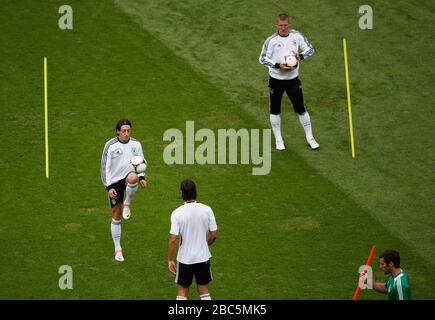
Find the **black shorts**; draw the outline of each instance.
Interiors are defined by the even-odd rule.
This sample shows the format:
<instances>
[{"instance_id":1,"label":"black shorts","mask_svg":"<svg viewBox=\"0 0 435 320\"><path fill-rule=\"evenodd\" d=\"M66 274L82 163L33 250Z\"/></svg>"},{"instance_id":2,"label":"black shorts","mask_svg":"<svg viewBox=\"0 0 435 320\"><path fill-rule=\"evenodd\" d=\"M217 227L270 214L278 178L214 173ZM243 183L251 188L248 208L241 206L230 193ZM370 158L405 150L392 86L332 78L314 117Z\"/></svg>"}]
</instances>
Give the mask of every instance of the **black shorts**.
<instances>
[{"instance_id":1,"label":"black shorts","mask_svg":"<svg viewBox=\"0 0 435 320\"><path fill-rule=\"evenodd\" d=\"M209 261L193 264L184 264L177 261L177 270L176 275L175 282L183 287L187 288L192 284L193 276L195 276L195 280L198 285L205 285L212 281L212 276L210 266L210 259Z\"/></svg>"},{"instance_id":2,"label":"black shorts","mask_svg":"<svg viewBox=\"0 0 435 320\"><path fill-rule=\"evenodd\" d=\"M112 208L119 204L123 203L124 196L124 192L126 188L126 178L128 177L125 177L125 178L111 185L110 188L114 188L117 194L117 198L115 199L111 199L109 196L109 201L111 208Z\"/></svg>"},{"instance_id":3,"label":"black shorts","mask_svg":"<svg viewBox=\"0 0 435 320\"><path fill-rule=\"evenodd\" d=\"M303 94L300 79L297 77L293 79L289 80L280 80L270 77L269 78L270 106L270 113L278 116L281 112L281 102L284 91L286 93L292 103L295 113L302 114L306 111L304 105Z\"/></svg>"}]
</instances>

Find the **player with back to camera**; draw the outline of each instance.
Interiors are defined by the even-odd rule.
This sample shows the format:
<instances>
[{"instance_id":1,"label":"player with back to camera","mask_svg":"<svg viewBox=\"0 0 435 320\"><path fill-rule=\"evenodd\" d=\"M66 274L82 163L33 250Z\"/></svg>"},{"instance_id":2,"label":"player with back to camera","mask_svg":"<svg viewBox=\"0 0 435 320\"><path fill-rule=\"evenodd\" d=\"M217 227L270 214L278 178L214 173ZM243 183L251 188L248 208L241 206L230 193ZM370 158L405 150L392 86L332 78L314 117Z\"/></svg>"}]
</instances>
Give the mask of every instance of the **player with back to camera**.
<instances>
[{"instance_id":1,"label":"player with back to camera","mask_svg":"<svg viewBox=\"0 0 435 320\"><path fill-rule=\"evenodd\" d=\"M285 91L291 101L295 112L299 114L299 120L305 132L306 139L311 149L315 150L320 147L313 135L310 116L304 105L303 94L301 84L299 77L299 66L301 61L311 56L314 52L314 48L304 35L293 29L289 30L291 24L287 13L279 14L276 21L277 32L267 38L263 45L259 58L260 64L267 66L269 70L270 116L271 127L275 137L276 147L277 150L285 150L284 142L281 133L281 103L282 97ZM293 55L296 57L297 63L293 68L286 63L286 56Z\"/></svg>"},{"instance_id":2,"label":"player with back to camera","mask_svg":"<svg viewBox=\"0 0 435 320\"><path fill-rule=\"evenodd\" d=\"M120 119L116 126L116 130L117 136L106 142L103 152L101 162L101 176L103 184L106 188L112 210L111 233L115 248L115 259L118 261L124 261L122 249L120 242L121 238L121 214L124 219L129 219L131 215L130 208L131 201L135 194L139 183L143 189L147 186L146 174L133 172L129 165L130 160L134 156L143 156L143 150L140 142L130 136L132 125L128 119ZM124 201L124 190L126 195Z\"/></svg>"},{"instance_id":3,"label":"player with back to camera","mask_svg":"<svg viewBox=\"0 0 435 320\"><path fill-rule=\"evenodd\" d=\"M195 183L191 180L183 180L180 187L184 204L173 211L171 215L171 221L170 234L168 246L168 268L170 272L176 275L175 281L177 284L177 300L187 300L188 291L194 276L197 284L197 289L200 296L201 300L211 300L208 284L212 279L210 267L210 262L211 254L209 248L217 238L218 232L214 213L210 207L196 201L197 195ZM177 267L174 261L174 255L177 247L178 237L180 238L177 259Z\"/></svg>"}]
</instances>

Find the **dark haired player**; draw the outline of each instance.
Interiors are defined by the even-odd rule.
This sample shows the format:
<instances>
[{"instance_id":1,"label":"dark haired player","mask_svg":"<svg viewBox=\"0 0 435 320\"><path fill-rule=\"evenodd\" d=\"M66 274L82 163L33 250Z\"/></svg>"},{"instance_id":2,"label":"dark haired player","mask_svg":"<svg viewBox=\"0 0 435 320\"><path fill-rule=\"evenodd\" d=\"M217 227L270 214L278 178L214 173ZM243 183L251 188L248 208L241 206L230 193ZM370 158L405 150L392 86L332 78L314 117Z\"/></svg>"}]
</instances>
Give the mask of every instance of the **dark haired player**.
<instances>
[{"instance_id":1,"label":"dark haired player","mask_svg":"<svg viewBox=\"0 0 435 320\"><path fill-rule=\"evenodd\" d=\"M139 183L143 189L147 186L146 177L144 173L137 174L131 171L129 164L132 157L138 155L143 157L143 150L140 142L130 136L132 127L131 122L127 119L122 119L117 122L116 129L117 136L106 142L102 156L101 163L101 175L102 181L107 191L112 212L111 230L112 238L114 242L115 250L114 256L117 261L124 261L121 244L120 245L121 235L121 212L124 219L129 219L131 214L130 209L130 204L132 199L136 192ZM124 201L124 191L126 195Z\"/></svg>"},{"instance_id":2,"label":"dark haired player","mask_svg":"<svg viewBox=\"0 0 435 320\"><path fill-rule=\"evenodd\" d=\"M380 263L381 268L387 276L386 282L374 282L373 287L376 291L387 294L387 300L410 300L412 299L410 283L409 278L407 273L401 269L400 264L400 256L398 251L392 250L385 250L379 255Z\"/></svg>"},{"instance_id":3,"label":"dark haired player","mask_svg":"<svg viewBox=\"0 0 435 320\"><path fill-rule=\"evenodd\" d=\"M177 300L187 300L190 285L192 284L193 277L195 277L198 293L200 296L201 300L211 300L208 285L212 278L210 267L210 261L211 255L209 247L216 240L218 232L214 213L210 207L196 201L197 196L195 183L191 180L184 180L180 187L184 204L172 212L171 217L171 222L170 235L168 247L168 267L170 272L176 275L177 291ZM175 266L174 257L178 241L178 237L180 238L177 258L177 266Z\"/></svg>"}]
</instances>

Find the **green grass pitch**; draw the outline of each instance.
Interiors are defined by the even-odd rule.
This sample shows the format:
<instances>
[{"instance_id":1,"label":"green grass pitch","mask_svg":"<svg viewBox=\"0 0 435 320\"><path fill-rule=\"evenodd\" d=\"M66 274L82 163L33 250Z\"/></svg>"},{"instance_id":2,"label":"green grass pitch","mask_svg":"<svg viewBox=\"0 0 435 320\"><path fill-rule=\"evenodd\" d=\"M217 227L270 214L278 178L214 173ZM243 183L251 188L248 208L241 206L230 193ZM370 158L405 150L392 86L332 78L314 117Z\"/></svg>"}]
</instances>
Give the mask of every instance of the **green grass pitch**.
<instances>
[{"instance_id":1,"label":"green grass pitch","mask_svg":"<svg viewBox=\"0 0 435 320\"><path fill-rule=\"evenodd\" d=\"M170 214L181 202L178 183L187 176L197 181L199 200L213 207L221 235L212 247L213 299L351 299L357 283L359 266L364 263L374 243L378 248L372 263L375 279L384 280L377 257L381 249L394 248L401 252L403 268L409 273L415 299L435 299L435 177L433 92L434 74L434 31L432 25L435 6L432 1L368 1L374 12L374 30L360 30L358 26L360 1L299 1L297 6L277 1L176 1L162 0L68 1L73 10L73 30L58 29L60 1L22 1L2 3L1 15L0 120L2 127L0 143L0 299L175 299L175 284L167 269L166 254ZM268 113L267 69L257 63L263 40L274 31L274 17L281 11L290 12L294 28L306 34L317 52L301 66L301 74L306 102L321 149L315 153L308 149L298 120L287 100L283 100L283 134L288 149L284 152L272 151L272 170L268 176L252 176L252 165L166 165L162 158L164 148L163 133L170 128L184 129L186 120L194 120L196 128L269 128ZM133 120L132 136L141 140L148 163L149 188L137 192L132 208L133 218L122 223L122 241L126 262L115 263L110 232L110 213L100 175L100 160L104 143L114 135L115 122L124 116ZM342 47L342 37L347 38L357 159L351 160ZM50 178L44 176L43 56L48 58ZM60 290L58 268L64 264L73 267L73 290ZM372 290L362 290L359 299L386 299ZM194 289L190 298L199 298Z\"/></svg>"}]
</instances>

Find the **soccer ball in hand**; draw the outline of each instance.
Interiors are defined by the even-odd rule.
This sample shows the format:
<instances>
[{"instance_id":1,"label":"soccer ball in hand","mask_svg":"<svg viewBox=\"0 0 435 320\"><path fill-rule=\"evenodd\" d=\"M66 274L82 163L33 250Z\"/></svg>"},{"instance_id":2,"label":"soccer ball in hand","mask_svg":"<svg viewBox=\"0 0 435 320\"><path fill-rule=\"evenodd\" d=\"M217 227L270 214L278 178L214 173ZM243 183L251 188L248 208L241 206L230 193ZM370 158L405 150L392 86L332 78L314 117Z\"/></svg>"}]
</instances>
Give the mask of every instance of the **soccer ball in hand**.
<instances>
[{"instance_id":1,"label":"soccer ball in hand","mask_svg":"<svg viewBox=\"0 0 435 320\"><path fill-rule=\"evenodd\" d=\"M130 161L129 165L132 170L133 171L137 173L141 173L145 171L147 167L147 163L145 159L141 156L133 156Z\"/></svg>"},{"instance_id":2,"label":"soccer ball in hand","mask_svg":"<svg viewBox=\"0 0 435 320\"><path fill-rule=\"evenodd\" d=\"M292 67L296 67L298 63L297 58L293 55L288 55L290 56L286 56L285 61L287 65L287 66Z\"/></svg>"}]
</instances>

